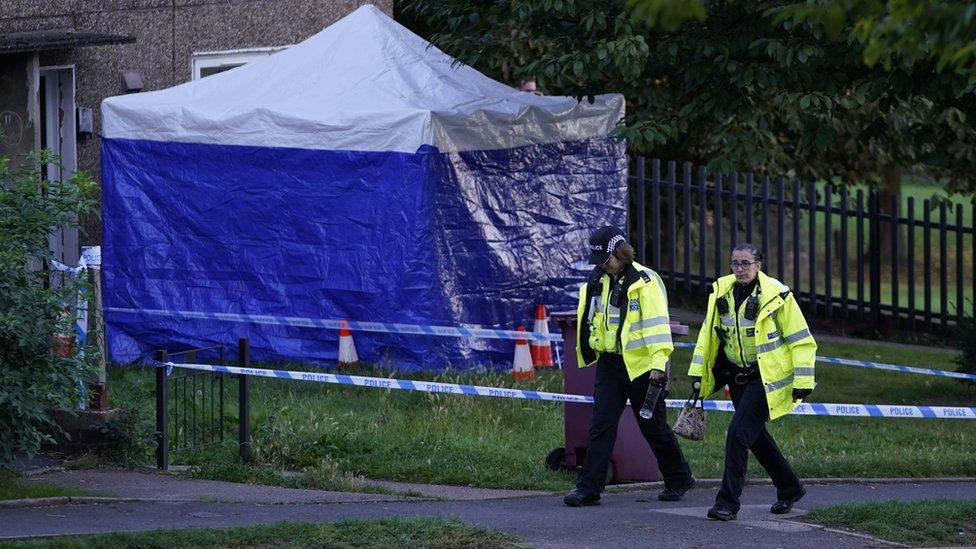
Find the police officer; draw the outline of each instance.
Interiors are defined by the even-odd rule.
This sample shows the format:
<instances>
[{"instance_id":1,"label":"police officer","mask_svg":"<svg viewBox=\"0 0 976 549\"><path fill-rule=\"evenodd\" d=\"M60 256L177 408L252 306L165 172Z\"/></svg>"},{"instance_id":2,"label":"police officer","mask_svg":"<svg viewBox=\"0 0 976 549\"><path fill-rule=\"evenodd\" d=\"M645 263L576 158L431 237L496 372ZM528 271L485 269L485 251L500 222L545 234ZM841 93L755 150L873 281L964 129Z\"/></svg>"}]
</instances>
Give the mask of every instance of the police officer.
<instances>
[{"instance_id":1,"label":"police officer","mask_svg":"<svg viewBox=\"0 0 976 549\"><path fill-rule=\"evenodd\" d=\"M666 485L658 497L661 501L678 501L696 482L673 433L667 423L665 401L666 368L673 349L665 290L660 277L653 271L635 262L633 249L620 229L608 225L596 231L590 239L590 263L597 266L589 280L580 290L577 330L577 357L580 367L596 365L592 422L589 433L589 442L582 469L577 478L577 488L564 497L564 504L571 506L598 505L603 490L621 415L628 399L641 431L653 451ZM638 412L652 382L663 389L650 420L642 418Z\"/></svg>"},{"instance_id":2,"label":"police officer","mask_svg":"<svg viewBox=\"0 0 976 549\"><path fill-rule=\"evenodd\" d=\"M766 422L787 414L815 388L814 367L817 346L798 305L789 288L761 271L763 256L755 246L743 243L732 250L730 267L733 274L719 278L713 285L704 322L701 328L689 371L695 390L707 396L727 383L735 409L727 434L723 481L714 506L706 513L709 519L725 521L734 520L740 507L740 496L745 482L748 454L750 450L769 475L777 490L777 500L770 509L773 514L788 514L795 502L805 495L805 489L765 427Z\"/></svg>"}]
</instances>

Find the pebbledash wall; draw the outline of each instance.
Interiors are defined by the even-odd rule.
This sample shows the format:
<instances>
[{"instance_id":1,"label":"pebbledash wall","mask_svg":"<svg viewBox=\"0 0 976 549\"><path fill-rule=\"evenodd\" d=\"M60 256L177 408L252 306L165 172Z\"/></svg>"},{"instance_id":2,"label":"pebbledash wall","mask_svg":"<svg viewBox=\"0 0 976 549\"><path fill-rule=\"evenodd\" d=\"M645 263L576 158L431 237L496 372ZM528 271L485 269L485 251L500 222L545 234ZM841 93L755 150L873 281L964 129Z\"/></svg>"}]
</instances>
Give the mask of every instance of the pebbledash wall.
<instances>
[{"instance_id":1,"label":"pebbledash wall","mask_svg":"<svg viewBox=\"0 0 976 549\"><path fill-rule=\"evenodd\" d=\"M94 134L77 139L77 167L100 179L100 102L107 97L127 93L123 78L123 71L140 71L145 92L166 88L236 65L302 41L366 3L371 3L392 17L394 0L8 0L0 0L0 37L40 31L69 31L134 37L134 43L97 45L50 51L37 51L38 67L74 67L75 106L91 108ZM95 218L82 220L81 245L100 244L102 224ZM14 68L14 55L0 55L0 77L21 78L22 65ZM24 110L21 105L0 105L0 110ZM0 103L15 101L9 96L2 96Z\"/></svg>"}]
</instances>

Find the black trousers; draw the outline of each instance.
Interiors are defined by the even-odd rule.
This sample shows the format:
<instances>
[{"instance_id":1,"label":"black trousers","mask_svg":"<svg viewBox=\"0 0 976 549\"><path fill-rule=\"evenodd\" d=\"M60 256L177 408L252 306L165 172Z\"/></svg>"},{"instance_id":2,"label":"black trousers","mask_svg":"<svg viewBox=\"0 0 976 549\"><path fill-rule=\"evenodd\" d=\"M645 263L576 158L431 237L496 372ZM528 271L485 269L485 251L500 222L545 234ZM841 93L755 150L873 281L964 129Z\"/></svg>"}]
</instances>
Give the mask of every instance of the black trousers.
<instances>
[{"instance_id":1,"label":"black trousers","mask_svg":"<svg viewBox=\"0 0 976 549\"><path fill-rule=\"evenodd\" d=\"M724 472L721 487L714 506L734 512L738 512L740 505L740 497L745 483L747 468L748 454L750 450L769 475L777 491L777 499L787 499L798 495L801 489L801 482L765 427L768 417L768 406L764 388L761 380L757 378L743 385L730 382L729 387L735 410L727 432Z\"/></svg>"},{"instance_id":2,"label":"black trousers","mask_svg":"<svg viewBox=\"0 0 976 549\"><path fill-rule=\"evenodd\" d=\"M651 420L639 417L639 410L645 398L649 384L649 372L631 381L621 356L604 352L596 365L592 422L589 433L589 443L582 469L577 478L577 487L580 492L589 495L598 495L603 491L617 433L619 420L629 398L639 427L655 456L666 486L670 488L680 487L690 479L692 473L674 434L668 424L665 399L667 392L663 392L658 401Z\"/></svg>"}]
</instances>

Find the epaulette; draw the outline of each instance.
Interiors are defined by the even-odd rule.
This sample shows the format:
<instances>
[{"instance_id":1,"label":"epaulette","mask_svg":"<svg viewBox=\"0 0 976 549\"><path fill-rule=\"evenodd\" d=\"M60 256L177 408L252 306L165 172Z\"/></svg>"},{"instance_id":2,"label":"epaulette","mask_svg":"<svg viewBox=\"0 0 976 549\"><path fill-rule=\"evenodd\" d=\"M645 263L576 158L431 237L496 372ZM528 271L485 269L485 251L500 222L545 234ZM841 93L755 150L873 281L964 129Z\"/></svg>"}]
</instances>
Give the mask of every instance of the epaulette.
<instances>
[{"instance_id":1,"label":"epaulette","mask_svg":"<svg viewBox=\"0 0 976 549\"><path fill-rule=\"evenodd\" d=\"M641 270L640 273L641 278L642 278L645 283L649 283L651 281L651 277L649 273L646 271Z\"/></svg>"}]
</instances>

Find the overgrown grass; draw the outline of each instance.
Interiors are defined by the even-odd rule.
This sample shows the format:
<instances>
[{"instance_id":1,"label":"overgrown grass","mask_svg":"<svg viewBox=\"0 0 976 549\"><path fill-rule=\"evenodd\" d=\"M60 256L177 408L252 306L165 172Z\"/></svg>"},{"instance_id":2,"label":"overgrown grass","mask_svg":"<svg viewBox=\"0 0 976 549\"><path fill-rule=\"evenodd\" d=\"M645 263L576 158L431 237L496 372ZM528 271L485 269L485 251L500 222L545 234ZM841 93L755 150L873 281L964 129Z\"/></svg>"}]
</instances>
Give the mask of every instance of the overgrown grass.
<instances>
[{"instance_id":1,"label":"overgrown grass","mask_svg":"<svg viewBox=\"0 0 976 549\"><path fill-rule=\"evenodd\" d=\"M369 482L361 476L341 470L336 462L328 458L323 458L317 466L307 467L298 472L291 471L285 472L266 464L243 465L237 457L237 443L226 443L218 448L214 448L206 452L184 453L187 458L197 462L188 472L188 476L207 479L250 484L270 485L294 488L387 494L400 496L423 497L421 493L414 491L396 491Z\"/></svg>"},{"instance_id":2,"label":"overgrown grass","mask_svg":"<svg viewBox=\"0 0 976 549\"><path fill-rule=\"evenodd\" d=\"M77 488L66 488L48 485L28 478L24 478L13 472L0 469L0 500L6 500L66 496L97 496L99 493Z\"/></svg>"},{"instance_id":3,"label":"overgrown grass","mask_svg":"<svg viewBox=\"0 0 976 549\"><path fill-rule=\"evenodd\" d=\"M332 524L281 523L233 528L187 529L58 538L10 543L0 543L0 547L63 548L140 547L153 548L186 547L239 548L279 546L294 547L418 547L453 549L510 548L519 547L518 538L512 534L467 525L456 519L430 518L417 518L360 520L344 521Z\"/></svg>"},{"instance_id":4,"label":"overgrown grass","mask_svg":"<svg viewBox=\"0 0 976 549\"><path fill-rule=\"evenodd\" d=\"M545 402L359 388L271 379L254 378L251 387L253 448L264 469L250 470L244 481L283 483L280 470L307 471L306 486L329 489L368 484L362 477L392 480L504 488L539 489L561 491L573 486L573 472L547 470L542 463L548 451L564 445L563 404ZM950 420L809 417L788 417L769 423L769 429L802 477L975 476L976 470L971 448L976 447L976 427L971 420ZM815 402L972 405L976 390L949 379L822 364L817 369L818 388L813 395ZM907 351L877 343L850 344L822 343L819 354L951 370L955 355L937 350ZM562 392L562 372L542 372L534 381L516 382L507 374L415 374L362 371L366 374ZM708 434L704 443L681 441L698 477L720 477L723 460L724 434L730 414L710 412ZM192 452L174 452L173 461L199 465L199 475L230 480L248 473L236 470L236 452L233 446ZM112 392L151 414L153 382L150 371L112 369ZM692 351L680 348L673 356L672 398L686 398L691 384L685 373ZM236 425L236 383L231 379L227 384L229 440L234 441ZM756 476L764 474L753 460L749 474ZM311 365L293 365L294 369L314 370Z\"/></svg>"},{"instance_id":5,"label":"overgrown grass","mask_svg":"<svg viewBox=\"0 0 976 549\"><path fill-rule=\"evenodd\" d=\"M924 500L906 503L896 501L838 505L812 510L809 516L814 521L829 526L854 529L888 540L918 546L976 546L976 501L936 500Z\"/></svg>"}]
</instances>

